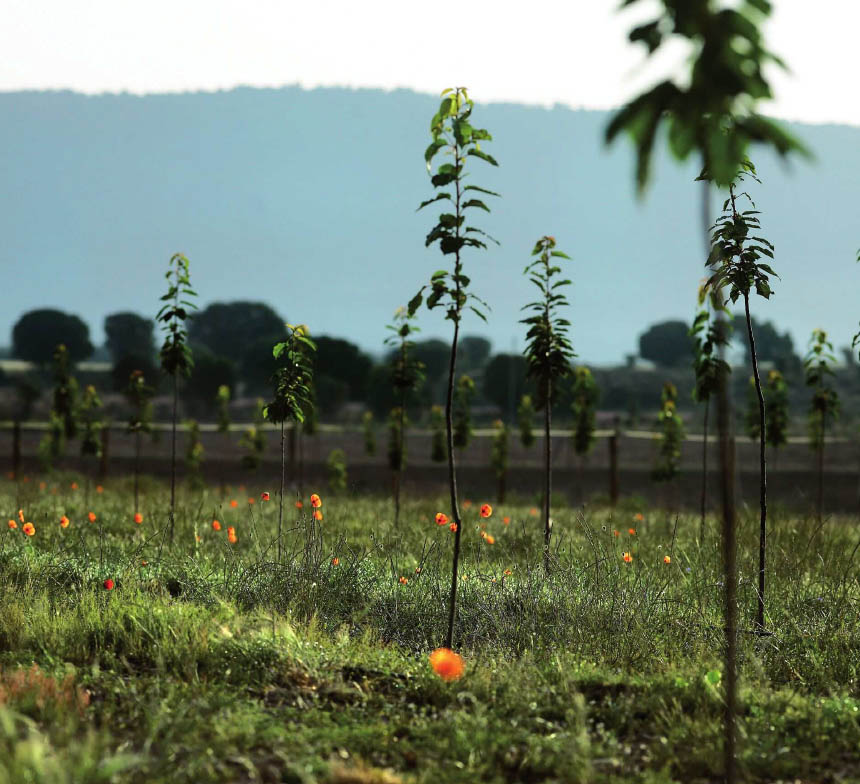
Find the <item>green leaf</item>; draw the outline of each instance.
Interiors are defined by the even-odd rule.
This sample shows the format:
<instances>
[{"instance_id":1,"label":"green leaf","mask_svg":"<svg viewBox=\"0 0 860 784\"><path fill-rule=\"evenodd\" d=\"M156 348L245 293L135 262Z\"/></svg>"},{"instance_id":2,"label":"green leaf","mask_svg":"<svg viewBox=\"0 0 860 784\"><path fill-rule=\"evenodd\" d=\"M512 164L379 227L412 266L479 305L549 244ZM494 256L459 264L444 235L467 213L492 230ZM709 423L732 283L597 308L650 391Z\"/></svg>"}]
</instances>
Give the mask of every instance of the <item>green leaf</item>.
<instances>
[{"instance_id":1,"label":"green leaf","mask_svg":"<svg viewBox=\"0 0 860 784\"><path fill-rule=\"evenodd\" d=\"M486 153L476 148L471 148L467 153L468 156L472 156L477 157L489 163L494 166L498 166L497 161L493 157Z\"/></svg>"}]
</instances>

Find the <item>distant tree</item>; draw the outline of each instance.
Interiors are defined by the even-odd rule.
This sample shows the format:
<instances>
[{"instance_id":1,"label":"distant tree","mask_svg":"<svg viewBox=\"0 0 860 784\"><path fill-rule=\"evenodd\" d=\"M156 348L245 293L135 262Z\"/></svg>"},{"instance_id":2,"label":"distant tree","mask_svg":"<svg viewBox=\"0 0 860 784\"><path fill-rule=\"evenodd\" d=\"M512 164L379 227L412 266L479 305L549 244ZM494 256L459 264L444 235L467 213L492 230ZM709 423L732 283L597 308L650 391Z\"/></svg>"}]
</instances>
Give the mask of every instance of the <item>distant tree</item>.
<instances>
[{"instance_id":1,"label":"distant tree","mask_svg":"<svg viewBox=\"0 0 860 784\"><path fill-rule=\"evenodd\" d=\"M489 358L491 350L491 344L488 339L478 336L465 336L460 339L458 352L460 360L461 369L464 371L474 371L483 368Z\"/></svg>"},{"instance_id":2,"label":"distant tree","mask_svg":"<svg viewBox=\"0 0 860 784\"><path fill-rule=\"evenodd\" d=\"M241 363L251 345L268 339L269 350L265 353L271 354L271 345L278 340L283 340L286 336L285 322L270 306L260 302L240 301L223 303L214 303L196 313L189 322L188 331L189 342L195 347L204 346L215 354L233 360L237 365Z\"/></svg>"},{"instance_id":3,"label":"distant tree","mask_svg":"<svg viewBox=\"0 0 860 784\"><path fill-rule=\"evenodd\" d=\"M792 338L788 332L780 334L771 321L761 322L751 316L751 323L755 339L756 356L759 362L772 362L775 368L785 375L798 375L802 369L802 360L795 351ZM742 341L745 363L750 364L750 354L748 341ZM743 321L745 314L738 314L737 318Z\"/></svg>"},{"instance_id":4,"label":"distant tree","mask_svg":"<svg viewBox=\"0 0 860 784\"><path fill-rule=\"evenodd\" d=\"M534 394L534 383L527 379L528 362L522 354L513 354L501 353L493 356L485 366L483 376L482 393L485 398L499 407L507 419L513 415L512 406L524 396Z\"/></svg>"},{"instance_id":5,"label":"distant tree","mask_svg":"<svg viewBox=\"0 0 860 784\"><path fill-rule=\"evenodd\" d=\"M689 334L688 327L685 322L678 320L670 320L651 325L639 338L639 353L642 358L649 360L662 367L675 367L688 363L693 347L693 342Z\"/></svg>"},{"instance_id":6,"label":"distant tree","mask_svg":"<svg viewBox=\"0 0 860 784\"><path fill-rule=\"evenodd\" d=\"M104 323L104 329L106 337L106 346L115 364L124 357L130 355L149 359L150 363L154 362L156 351L154 332L155 322L132 312L121 312L106 316Z\"/></svg>"},{"instance_id":7,"label":"distant tree","mask_svg":"<svg viewBox=\"0 0 860 784\"><path fill-rule=\"evenodd\" d=\"M37 309L24 314L13 327L12 336L13 343L12 352L13 357L43 365L49 363L58 344L65 344L69 361L75 363L88 358L93 352L94 348L89 338L89 328L78 316L65 313L55 309Z\"/></svg>"}]
</instances>

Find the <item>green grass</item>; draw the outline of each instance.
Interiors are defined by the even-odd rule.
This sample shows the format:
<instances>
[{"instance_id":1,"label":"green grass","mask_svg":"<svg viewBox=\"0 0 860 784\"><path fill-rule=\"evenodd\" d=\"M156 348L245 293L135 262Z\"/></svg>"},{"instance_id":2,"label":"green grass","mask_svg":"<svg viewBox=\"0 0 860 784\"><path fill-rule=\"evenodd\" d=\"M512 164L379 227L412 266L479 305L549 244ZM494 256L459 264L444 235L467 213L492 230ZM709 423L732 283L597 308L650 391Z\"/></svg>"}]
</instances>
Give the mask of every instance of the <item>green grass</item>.
<instances>
[{"instance_id":1,"label":"green grass","mask_svg":"<svg viewBox=\"0 0 860 784\"><path fill-rule=\"evenodd\" d=\"M70 476L52 476L43 490L35 480L21 485L20 505L37 529L32 539L2 524L0 543L0 782L166 782L702 782L719 780L721 765L721 578L716 521L699 542L699 519L644 509L630 501L614 512L601 507L555 509L555 565L548 579L541 568L542 528L527 498L497 508L486 524L495 544L481 540L478 500L465 512L457 648L466 659L466 677L448 685L432 674L426 655L444 639L452 536L432 521L444 499L405 499L401 528L394 531L389 499L323 496L325 519L318 525L288 502L281 563L276 559L277 502L247 504L260 487L220 499L214 491L180 492L175 544L164 538L167 492L161 484L146 483L142 526L133 524L129 485L118 480L89 500L98 522L88 523L81 490L69 490ZM749 781L860 781L860 620L856 520L817 522L778 509L773 511L769 544L768 638L749 633L755 610L757 513L743 515L740 534L741 767ZM4 481L0 498L9 518L17 515L16 486ZM226 526L235 526L238 542L227 543ZM63 531L57 522L64 512L73 522ZM224 524L221 532L211 530L213 514Z\"/></svg>"}]
</instances>

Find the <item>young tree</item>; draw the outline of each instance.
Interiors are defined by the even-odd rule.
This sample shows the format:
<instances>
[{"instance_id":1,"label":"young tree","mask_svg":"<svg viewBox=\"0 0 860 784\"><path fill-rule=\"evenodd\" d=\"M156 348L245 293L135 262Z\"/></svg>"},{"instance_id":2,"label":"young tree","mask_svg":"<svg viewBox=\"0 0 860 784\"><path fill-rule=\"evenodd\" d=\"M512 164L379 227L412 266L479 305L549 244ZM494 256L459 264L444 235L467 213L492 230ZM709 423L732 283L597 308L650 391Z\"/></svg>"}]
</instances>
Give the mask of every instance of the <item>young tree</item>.
<instances>
[{"instance_id":1,"label":"young tree","mask_svg":"<svg viewBox=\"0 0 860 784\"><path fill-rule=\"evenodd\" d=\"M545 464L544 509L544 568L547 573L550 567L551 514L551 454L551 413L558 382L570 374L574 353L567 335L570 322L557 314L560 308L569 306L567 299L558 290L571 284L568 279L554 280L561 270L552 259L570 259L567 255L555 249L556 242L553 236L544 236L538 240L532 251L532 261L523 271L540 292L540 298L522 308L533 314L520 321L528 326L525 356L528 364L527 376L535 381L537 389L536 409L544 411L544 460Z\"/></svg>"},{"instance_id":2,"label":"young tree","mask_svg":"<svg viewBox=\"0 0 860 784\"><path fill-rule=\"evenodd\" d=\"M787 443L789 426L789 403L787 385L782 374L777 370L771 370L768 375L767 386L765 390L766 408L768 415L767 431L766 436L767 443L772 449L775 455L777 450Z\"/></svg>"},{"instance_id":3,"label":"young tree","mask_svg":"<svg viewBox=\"0 0 860 784\"><path fill-rule=\"evenodd\" d=\"M426 236L425 247L437 243L442 254L453 257L453 269L434 271L429 284L430 292L426 301L428 309L443 307L453 326L446 397L446 426L449 484L452 518L456 525L449 604L449 620L445 646L452 649L456 611L457 576L462 528L457 493L452 414L459 330L465 308L469 308L484 321L486 317L474 303L483 304L469 289L470 279L463 271L463 249L487 249L483 237L495 241L479 228L466 223L466 216L476 209L489 212L489 208L477 195L499 195L474 184L465 184L467 161L476 157L496 167L497 161L481 148L481 142L492 140L489 132L472 126L471 117L474 105L463 86L444 90L440 107L432 119L430 129L432 140L424 155L433 187L442 190L419 206L419 210L437 201L448 201L450 210L441 213L435 225ZM409 303L409 313L413 315L424 299L425 285ZM432 175L432 160L444 150L451 159L439 165Z\"/></svg>"},{"instance_id":4,"label":"young tree","mask_svg":"<svg viewBox=\"0 0 860 784\"><path fill-rule=\"evenodd\" d=\"M188 474L188 481L190 486L194 489L199 489L203 486L203 481L200 473L205 451L201 440L199 423L196 420L190 419L185 422L187 443L186 441L185 463Z\"/></svg>"},{"instance_id":5,"label":"young tree","mask_svg":"<svg viewBox=\"0 0 860 784\"><path fill-rule=\"evenodd\" d=\"M580 498L583 498L583 473L584 461L594 445L596 421L596 410L599 397L599 391L593 375L587 366L579 366L574 371L572 394L573 431L572 436L574 451L579 457L579 470Z\"/></svg>"},{"instance_id":6,"label":"young tree","mask_svg":"<svg viewBox=\"0 0 860 784\"><path fill-rule=\"evenodd\" d=\"M702 481L700 503L700 542L704 541L707 500L707 487L708 429L711 397L718 393L721 377L730 372L731 368L723 358L730 334L730 322L724 318L719 320L715 315L725 312L719 296L714 296L715 292L708 293L705 286L701 286L698 297L700 309L695 316L690 332L693 341L695 384L693 391L693 399L697 402L704 402L702 465Z\"/></svg>"},{"instance_id":7,"label":"young tree","mask_svg":"<svg viewBox=\"0 0 860 784\"><path fill-rule=\"evenodd\" d=\"M161 367L164 372L172 377L173 393L172 418L171 475L171 495L169 515L170 543L174 541L175 519L176 430L178 405L178 379L180 375L189 376L193 367L193 361L191 351L187 343L187 334L185 323L189 317L189 312L197 307L189 298L197 296L190 284L189 260L179 252L171 257L165 277L168 282L168 291L160 298L164 303L157 315L157 319L166 335L160 354Z\"/></svg>"},{"instance_id":8,"label":"young tree","mask_svg":"<svg viewBox=\"0 0 860 784\"><path fill-rule=\"evenodd\" d=\"M474 381L468 375L462 375L458 380L454 397L453 416L453 446L461 451L466 448L471 440L473 432L471 420L471 402L475 394L476 387Z\"/></svg>"},{"instance_id":9,"label":"young tree","mask_svg":"<svg viewBox=\"0 0 860 784\"><path fill-rule=\"evenodd\" d=\"M257 398L252 422L239 439L238 445L246 451L241 458L241 467L254 472L260 467L266 446L266 435L262 428L265 420L265 408L263 398Z\"/></svg>"},{"instance_id":10,"label":"young tree","mask_svg":"<svg viewBox=\"0 0 860 784\"><path fill-rule=\"evenodd\" d=\"M521 443L526 449L534 444L535 440L533 429L533 423L535 411L531 396L529 395L523 395L518 405L517 412L517 420Z\"/></svg>"},{"instance_id":11,"label":"young tree","mask_svg":"<svg viewBox=\"0 0 860 784\"><path fill-rule=\"evenodd\" d=\"M346 491L347 487L347 470L346 455L342 449L336 448L331 451L327 459L326 464L328 475L328 485L330 490L334 493L341 493Z\"/></svg>"},{"instance_id":12,"label":"young tree","mask_svg":"<svg viewBox=\"0 0 860 784\"><path fill-rule=\"evenodd\" d=\"M809 423L810 445L817 452L818 474L817 515L820 524L823 514L823 459L827 422L837 418L839 414L840 404L837 392L829 382L829 377L833 375L832 365L836 362L833 352L833 347L824 330L814 329L810 341L809 348L804 361L806 385L812 389L812 396L809 413Z\"/></svg>"},{"instance_id":13,"label":"young tree","mask_svg":"<svg viewBox=\"0 0 860 784\"><path fill-rule=\"evenodd\" d=\"M760 446L760 529L757 628L764 631L766 548L767 493L766 456L766 409L758 367L749 303L752 288L761 297L769 299L772 293L769 276L779 277L769 265L761 261L762 257L773 258L773 245L765 238L756 234L761 228L755 204L747 193L738 194L736 189L748 178L760 183L752 163L744 160L740 171L733 182L729 184L729 197L724 201L722 214L712 228L712 247L706 264L715 269L705 286L710 290L721 290L728 287L729 297L733 304L742 296L744 304L749 349L759 410ZM749 210L739 211L737 200L743 195L753 207Z\"/></svg>"},{"instance_id":14,"label":"young tree","mask_svg":"<svg viewBox=\"0 0 860 784\"><path fill-rule=\"evenodd\" d=\"M709 0L661 0L662 9L656 19L636 26L629 34L629 41L645 45L650 55L658 54L682 40L693 52L680 78L665 80L632 99L614 116L605 133L609 142L624 130L630 134L637 151L637 183L641 194L647 183L654 144L662 123L669 127L665 137L673 154L684 161L692 152L700 157L703 168L711 172L718 184L726 186L733 180L750 144L756 142L775 149L782 156L804 148L774 122L757 113L757 103L773 95L763 69L771 63L784 67L782 61L766 48L760 28L772 9L770 0L743 0L730 6ZM726 784L736 782L735 751L735 721L737 709L736 630L736 593L737 585L734 483L734 449L730 426L731 410L724 377L719 378L717 394L721 473L726 633L725 637L726 685L724 761ZM702 191L702 213L706 236L711 221L707 185ZM623 7L634 5L638 0L624 0Z\"/></svg>"},{"instance_id":15,"label":"young tree","mask_svg":"<svg viewBox=\"0 0 860 784\"><path fill-rule=\"evenodd\" d=\"M658 426L661 432L657 455L657 461L652 472L653 480L661 482L669 482L677 476L681 454L681 447L684 439L685 433L682 421L677 412L677 388L670 382L665 382L661 394L661 409L658 415Z\"/></svg>"},{"instance_id":16,"label":"young tree","mask_svg":"<svg viewBox=\"0 0 860 784\"><path fill-rule=\"evenodd\" d=\"M390 421L390 437L394 440L389 443L389 464L393 472L393 483L395 510L395 526L399 525L400 509L400 496L402 473L405 467L406 450L405 445L405 433L408 422L406 415L407 396L418 391L424 380L424 364L413 355L414 344L410 336L419 330L413 325L414 313L402 307L395 312L394 322L386 328L393 333L386 339L385 344L395 349L391 361L391 381L398 404L390 413L397 421Z\"/></svg>"},{"instance_id":17,"label":"young tree","mask_svg":"<svg viewBox=\"0 0 860 784\"><path fill-rule=\"evenodd\" d=\"M303 422L310 398L313 375L312 355L317 347L308 336L306 327L287 324L287 339L275 344L272 350L273 357L278 363L271 380L273 388L273 396L270 402L262 411L264 417L272 422L280 424L281 470L279 500L278 535L278 560L280 564L282 551L282 530L286 457L285 436L285 422L290 421L297 425Z\"/></svg>"},{"instance_id":18,"label":"young tree","mask_svg":"<svg viewBox=\"0 0 860 784\"><path fill-rule=\"evenodd\" d=\"M71 374L69 353L65 344L60 343L54 350L53 359L54 388L49 431L42 439L39 446L39 452L44 467L49 468L64 454L66 440L77 436L78 426L78 397L79 387L76 378Z\"/></svg>"},{"instance_id":19,"label":"young tree","mask_svg":"<svg viewBox=\"0 0 860 784\"><path fill-rule=\"evenodd\" d=\"M81 439L81 453L83 457L90 456L96 459L100 457L102 450L101 432L103 425L98 411L102 408L102 402L94 386L89 384L85 389L78 408L78 414L79 422L82 428ZM90 480L89 473L86 473L85 492L85 504L89 506L89 492Z\"/></svg>"},{"instance_id":20,"label":"young tree","mask_svg":"<svg viewBox=\"0 0 860 784\"><path fill-rule=\"evenodd\" d=\"M492 442L490 459L491 467L497 479L497 503L504 504L506 489L506 480L509 464L509 428L500 418L494 422L495 431Z\"/></svg>"},{"instance_id":21,"label":"young tree","mask_svg":"<svg viewBox=\"0 0 860 784\"><path fill-rule=\"evenodd\" d=\"M127 431L135 435L134 487L134 514L139 513L139 474L141 445L140 441L141 433L148 433L152 431L152 398L154 394L154 389L146 384L144 373L140 370L133 370L130 375L125 395L134 410L128 422Z\"/></svg>"}]
</instances>

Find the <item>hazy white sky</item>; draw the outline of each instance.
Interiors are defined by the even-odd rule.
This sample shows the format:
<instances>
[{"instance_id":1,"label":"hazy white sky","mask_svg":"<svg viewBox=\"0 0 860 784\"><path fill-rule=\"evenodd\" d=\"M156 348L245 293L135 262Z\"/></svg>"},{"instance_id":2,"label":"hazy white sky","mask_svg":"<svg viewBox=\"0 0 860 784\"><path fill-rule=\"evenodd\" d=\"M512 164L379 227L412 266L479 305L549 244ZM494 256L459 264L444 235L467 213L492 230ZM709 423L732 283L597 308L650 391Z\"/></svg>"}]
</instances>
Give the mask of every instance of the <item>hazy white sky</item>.
<instances>
[{"instance_id":1,"label":"hazy white sky","mask_svg":"<svg viewBox=\"0 0 860 784\"><path fill-rule=\"evenodd\" d=\"M466 84L476 101L510 101L601 108L615 106L685 55L678 51L643 72L643 51L627 44L625 36L633 21L648 14L647 8L617 13L618 0L532 0L522 3L391 0L144 0L4 0L0 36L0 90L67 88L87 92L117 91L148 92L222 89L238 85L279 86L284 84L407 87L434 93L451 84ZM765 31L771 48L787 60L793 75L773 74L777 100L763 109L785 119L860 124L860 101L856 100L857 49L856 32L860 27L860 4L855 0L774 0L775 12Z\"/></svg>"}]
</instances>

